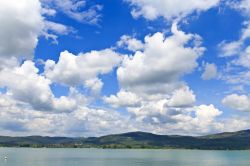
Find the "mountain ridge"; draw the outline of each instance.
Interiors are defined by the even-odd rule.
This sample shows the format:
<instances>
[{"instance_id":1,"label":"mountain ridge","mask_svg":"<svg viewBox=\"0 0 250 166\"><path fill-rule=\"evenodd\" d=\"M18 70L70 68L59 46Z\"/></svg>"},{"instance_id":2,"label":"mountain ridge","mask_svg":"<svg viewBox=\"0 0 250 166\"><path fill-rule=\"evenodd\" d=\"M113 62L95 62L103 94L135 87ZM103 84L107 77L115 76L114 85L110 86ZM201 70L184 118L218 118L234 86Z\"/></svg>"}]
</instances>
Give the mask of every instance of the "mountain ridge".
<instances>
[{"instance_id":1,"label":"mountain ridge","mask_svg":"<svg viewBox=\"0 0 250 166\"><path fill-rule=\"evenodd\" d=\"M216 150L250 150L250 130L243 130L239 131L233 132L228 132L213 134L202 136L194 136L172 135L161 135L139 131L135 132L131 132L118 134L114 134L97 137L60 137L38 136L15 137L7 136L0 136L0 147L36 147L67 148L143 148L166 149L193 149Z\"/></svg>"}]
</instances>

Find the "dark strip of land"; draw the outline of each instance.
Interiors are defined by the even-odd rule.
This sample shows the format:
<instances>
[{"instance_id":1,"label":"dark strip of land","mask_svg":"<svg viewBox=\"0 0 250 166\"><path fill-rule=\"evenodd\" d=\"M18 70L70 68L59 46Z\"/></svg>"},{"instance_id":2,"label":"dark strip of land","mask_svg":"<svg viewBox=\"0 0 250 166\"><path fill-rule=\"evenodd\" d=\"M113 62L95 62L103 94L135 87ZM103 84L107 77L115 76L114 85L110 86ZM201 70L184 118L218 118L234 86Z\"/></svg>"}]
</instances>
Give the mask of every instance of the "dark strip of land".
<instances>
[{"instance_id":1,"label":"dark strip of land","mask_svg":"<svg viewBox=\"0 0 250 166\"><path fill-rule=\"evenodd\" d=\"M140 132L133 132L120 134L110 135L98 137L90 137L86 138L82 137L77 138L63 137L48 137L36 136L18 137L0 136L0 147L33 147L37 148L41 147L58 148L136 148L159 149L192 149L215 150L250 150L250 130L246 130L242 131L222 133L204 136L200 136L196 137L192 136L168 135L158 135L150 133Z\"/></svg>"}]
</instances>

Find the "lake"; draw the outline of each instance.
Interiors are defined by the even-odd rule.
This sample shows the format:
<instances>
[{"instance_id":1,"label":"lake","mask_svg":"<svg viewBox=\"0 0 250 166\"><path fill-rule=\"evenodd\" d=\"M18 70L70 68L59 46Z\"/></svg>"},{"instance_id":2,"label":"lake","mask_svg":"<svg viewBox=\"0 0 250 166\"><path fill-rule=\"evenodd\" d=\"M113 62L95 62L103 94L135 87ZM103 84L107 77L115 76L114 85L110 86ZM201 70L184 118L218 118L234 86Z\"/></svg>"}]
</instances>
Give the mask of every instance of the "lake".
<instances>
[{"instance_id":1,"label":"lake","mask_svg":"<svg viewBox=\"0 0 250 166\"><path fill-rule=\"evenodd\" d=\"M237 166L250 166L250 151L214 151L192 150L132 150L120 149L116 150L108 149L55 149L43 148L39 149L27 148L0 148L0 166ZM8 158L6 161L4 158L6 155Z\"/></svg>"}]
</instances>

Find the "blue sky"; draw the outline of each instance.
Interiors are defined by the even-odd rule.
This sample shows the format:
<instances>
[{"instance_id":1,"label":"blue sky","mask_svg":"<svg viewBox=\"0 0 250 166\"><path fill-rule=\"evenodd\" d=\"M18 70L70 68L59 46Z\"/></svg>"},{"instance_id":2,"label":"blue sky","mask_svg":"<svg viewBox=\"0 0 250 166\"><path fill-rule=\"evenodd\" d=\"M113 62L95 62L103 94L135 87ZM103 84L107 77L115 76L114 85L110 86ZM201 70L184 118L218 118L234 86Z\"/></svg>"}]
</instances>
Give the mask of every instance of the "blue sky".
<instances>
[{"instance_id":1,"label":"blue sky","mask_svg":"<svg viewBox=\"0 0 250 166\"><path fill-rule=\"evenodd\" d=\"M213 0L193 0L189 2L165 0L111 0L107 1L71 0L62 1L58 0L15 0L11 2L0 2L0 18L1 24L0 41L0 105L1 109L0 116L3 120L0 125L2 135L46 135L69 136L93 136L132 131L141 131L166 134L202 135L210 133L248 129L250 126L249 122L250 102L249 88L250 78L250 49L249 45L250 31L250 0L233 1Z\"/></svg>"}]
</instances>

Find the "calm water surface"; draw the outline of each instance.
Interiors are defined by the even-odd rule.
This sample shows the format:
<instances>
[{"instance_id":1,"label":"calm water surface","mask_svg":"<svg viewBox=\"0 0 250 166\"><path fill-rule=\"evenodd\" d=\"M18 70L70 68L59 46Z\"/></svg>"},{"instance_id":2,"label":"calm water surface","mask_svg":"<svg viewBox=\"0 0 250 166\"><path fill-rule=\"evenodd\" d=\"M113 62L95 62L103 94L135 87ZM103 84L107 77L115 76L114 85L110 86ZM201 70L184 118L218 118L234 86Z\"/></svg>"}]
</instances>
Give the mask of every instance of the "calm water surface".
<instances>
[{"instance_id":1,"label":"calm water surface","mask_svg":"<svg viewBox=\"0 0 250 166\"><path fill-rule=\"evenodd\" d=\"M50 149L46 148L42 149L20 148L0 148L0 166L250 166L250 151L210 151L188 150L114 150L92 149ZM5 156L9 156L7 160L4 159Z\"/></svg>"}]
</instances>

